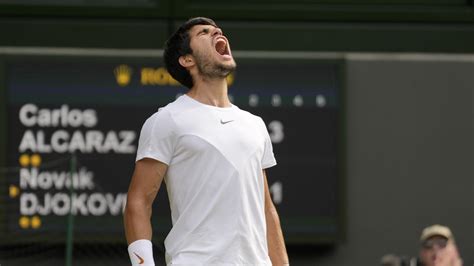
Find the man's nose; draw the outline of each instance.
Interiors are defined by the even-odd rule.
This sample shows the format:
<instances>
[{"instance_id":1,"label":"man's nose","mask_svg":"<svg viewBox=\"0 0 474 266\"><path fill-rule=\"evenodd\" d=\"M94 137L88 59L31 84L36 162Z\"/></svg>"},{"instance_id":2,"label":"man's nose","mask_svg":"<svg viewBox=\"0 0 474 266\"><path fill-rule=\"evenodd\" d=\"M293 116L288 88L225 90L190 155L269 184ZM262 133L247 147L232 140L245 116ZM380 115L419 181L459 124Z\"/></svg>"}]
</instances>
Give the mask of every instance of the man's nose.
<instances>
[{"instance_id":1,"label":"man's nose","mask_svg":"<svg viewBox=\"0 0 474 266\"><path fill-rule=\"evenodd\" d=\"M214 28L213 33L212 31L212 36L218 35L222 35L223 34L221 29L219 28Z\"/></svg>"}]
</instances>

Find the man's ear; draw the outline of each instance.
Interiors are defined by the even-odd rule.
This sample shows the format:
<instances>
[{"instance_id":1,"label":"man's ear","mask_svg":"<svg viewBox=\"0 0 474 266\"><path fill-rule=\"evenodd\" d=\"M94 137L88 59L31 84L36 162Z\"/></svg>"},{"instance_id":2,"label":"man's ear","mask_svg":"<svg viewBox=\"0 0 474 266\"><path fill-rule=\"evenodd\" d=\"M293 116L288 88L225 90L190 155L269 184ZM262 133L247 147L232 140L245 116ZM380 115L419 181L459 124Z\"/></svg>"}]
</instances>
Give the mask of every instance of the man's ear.
<instances>
[{"instance_id":1,"label":"man's ear","mask_svg":"<svg viewBox=\"0 0 474 266\"><path fill-rule=\"evenodd\" d=\"M181 66L186 67L184 68L190 67L194 65L194 60L192 56L190 55L187 55L179 57L179 62Z\"/></svg>"}]
</instances>

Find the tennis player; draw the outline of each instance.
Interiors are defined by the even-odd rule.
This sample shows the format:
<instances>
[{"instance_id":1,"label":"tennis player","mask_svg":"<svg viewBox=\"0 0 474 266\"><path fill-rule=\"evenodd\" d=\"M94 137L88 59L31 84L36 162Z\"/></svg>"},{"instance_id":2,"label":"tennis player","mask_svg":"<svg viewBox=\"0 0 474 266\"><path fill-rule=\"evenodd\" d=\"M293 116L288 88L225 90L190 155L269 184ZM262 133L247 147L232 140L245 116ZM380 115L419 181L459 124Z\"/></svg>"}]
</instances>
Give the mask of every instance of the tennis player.
<instances>
[{"instance_id":1,"label":"tennis player","mask_svg":"<svg viewBox=\"0 0 474 266\"><path fill-rule=\"evenodd\" d=\"M265 169L276 164L269 135L261 118L240 109L229 101L226 77L235 70L236 64L232 56L229 42L215 22L207 18L199 17L188 20L172 35L165 45L164 58L167 69L174 78L187 87L189 91L158 111L146 120L140 134L134 173L130 184L124 218L128 249L132 265L154 265L151 240L152 234L151 218L152 204L163 180L166 181L173 226L165 241L167 265L285 265L289 263L278 215L269 193Z\"/></svg>"}]
</instances>

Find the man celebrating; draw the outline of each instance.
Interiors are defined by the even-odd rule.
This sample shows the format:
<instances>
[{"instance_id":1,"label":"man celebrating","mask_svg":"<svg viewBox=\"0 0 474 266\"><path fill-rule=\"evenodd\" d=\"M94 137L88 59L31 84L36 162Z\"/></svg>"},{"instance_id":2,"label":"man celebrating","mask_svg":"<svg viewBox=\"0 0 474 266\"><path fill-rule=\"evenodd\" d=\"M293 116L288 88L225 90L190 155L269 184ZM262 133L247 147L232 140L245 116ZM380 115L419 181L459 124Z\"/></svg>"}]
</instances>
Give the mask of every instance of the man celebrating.
<instances>
[{"instance_id":1,"label":"man celebrating","mask_svg":"<svg viewBox=\"0 0 474 266\"><path fill-rule=\"evenodd\" d=\"M167 186L173 226L165 240L166 264L190 265L288 265L288 258L277 212L271 200L265 170L276 164L269 135L261 118L240 109L229 101L226 78L236 67L228 41L214 21L200 17L188 20L167 41L164 53L165 64L170 74L189 89L188 93L180 97L150 117L144 124L140 136L134 173L130 184L124 218L129 255L133 265L154 265L151 240L152 232L150 220L152 204L163 180Z\"/></svg>"}]
</instances>

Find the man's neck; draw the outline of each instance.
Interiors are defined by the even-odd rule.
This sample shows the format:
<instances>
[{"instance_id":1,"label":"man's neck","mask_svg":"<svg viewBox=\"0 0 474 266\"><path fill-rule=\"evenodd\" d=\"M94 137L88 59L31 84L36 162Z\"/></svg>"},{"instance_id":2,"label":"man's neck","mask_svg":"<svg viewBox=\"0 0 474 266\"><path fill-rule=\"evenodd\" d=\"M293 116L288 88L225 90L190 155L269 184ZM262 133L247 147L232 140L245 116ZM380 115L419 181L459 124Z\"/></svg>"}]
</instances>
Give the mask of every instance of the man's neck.
<instances>
[{"instance_id":1,"label":"man's neck","mask_svg":"<svg viewBox=\"0 0 474 266\"><path fill-rule=\"evenodd\" d=\"M231 105L228 96L227 91L228 93L227 83L226 79L213 79L211 80L202 80L196 81L194 85L187 94L190 97L204 104L219 107L230 107Z\"/></svg>"}]
</instances>

